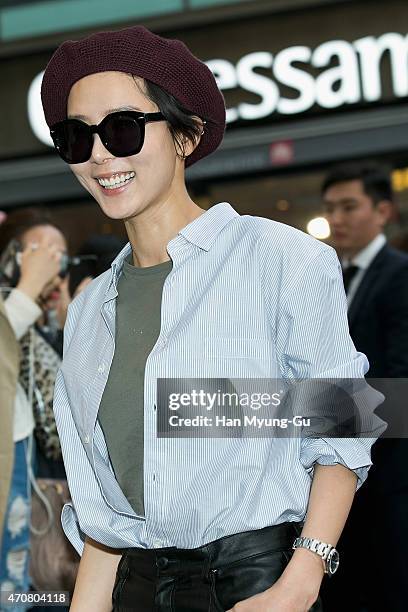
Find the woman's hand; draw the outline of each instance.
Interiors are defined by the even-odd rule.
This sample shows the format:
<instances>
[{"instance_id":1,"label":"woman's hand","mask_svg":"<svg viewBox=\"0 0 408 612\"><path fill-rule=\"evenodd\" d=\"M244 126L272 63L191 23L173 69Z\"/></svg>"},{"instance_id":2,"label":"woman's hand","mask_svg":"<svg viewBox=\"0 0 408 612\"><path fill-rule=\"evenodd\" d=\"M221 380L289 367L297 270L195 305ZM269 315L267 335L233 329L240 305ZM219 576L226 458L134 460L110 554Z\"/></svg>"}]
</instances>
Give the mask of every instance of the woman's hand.
<instances>
[{"instance_id":1,"label":"woman's hand","mask_svg":"<svg viewBox=\"0 0 408 612\"><path fill-rule=\"evenodd\" d=\"M236 604L226 612L308 612L318 597L320 587L324 572L322 560L314 553L306 550L296 550L281 577L274 585L265 591Z\"/></svg>"},{"instance_id":2,"label":"woman's hand","mask_svg":"<svg viewBox=\"0 0 408 612\"><path fill-rule=\"evenodd\" d=\"M26 294L34 301L36 301L46 286L50 283L57 277L60 270L60 261L63 254L55 247L44 242L39 244L29 244L25 250L21 253L20 270L20 279L17 288Z\"/></svg>"},{"instance_id":3,"label":"woman's hand","mask_svg":"<svg viewBox=\"0 0 408 612\"><path fill-rule=\"evenodd\" d=\"M231 609L226 612L306 612L310 609L311 605L308 598L303 595L289 592L278 580L271 588L263 592L238 603Z\"/></svg>"}]
</instances>

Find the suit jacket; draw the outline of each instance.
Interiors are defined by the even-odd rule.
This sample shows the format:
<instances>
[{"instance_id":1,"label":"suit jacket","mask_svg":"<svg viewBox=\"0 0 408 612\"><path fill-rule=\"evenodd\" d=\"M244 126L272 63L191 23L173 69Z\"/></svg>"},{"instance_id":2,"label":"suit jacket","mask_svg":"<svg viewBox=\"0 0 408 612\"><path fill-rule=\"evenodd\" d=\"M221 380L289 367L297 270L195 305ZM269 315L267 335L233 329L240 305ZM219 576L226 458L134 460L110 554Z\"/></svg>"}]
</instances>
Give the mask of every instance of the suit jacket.
<instances>
[{"instance_id":1,"label":"suit jacket","mask_svg":"<svg viewBox=\"0 0 408 612\"><path fill-rule=\"evenodd\" d=\"M350 305L348 313L350 333L357 350L366 354L370 363L368 378L408 378L408 255L394 249L386 244L375 257L365 274ZM381 492L386 493L408 487L408 439L382 439L374 445L372 452L373 465L367 482L368 486ZM387 417L395 407L395 403L391 399L392 392L396 392L401 381L388 385L388 392L382 388L387 399L376 412L387 421ZM401 396L398 400L400 410L402 406Z\"/></svg>"},{"instance_id":2,"label":"suit jacket","mask_svg":"<svg viewBox=\"0 0 408 612\"><path fill-rule=\"evenodd\" d=\"M12 473L14 457L13 429L14 417L14 405L19 368L19 347L13 331L7 319L3 303L0 295L0 424L1 422L0 431L0 546L2 536L4 519L7 507L7 503Z\"/></svg>"}]
</instances>

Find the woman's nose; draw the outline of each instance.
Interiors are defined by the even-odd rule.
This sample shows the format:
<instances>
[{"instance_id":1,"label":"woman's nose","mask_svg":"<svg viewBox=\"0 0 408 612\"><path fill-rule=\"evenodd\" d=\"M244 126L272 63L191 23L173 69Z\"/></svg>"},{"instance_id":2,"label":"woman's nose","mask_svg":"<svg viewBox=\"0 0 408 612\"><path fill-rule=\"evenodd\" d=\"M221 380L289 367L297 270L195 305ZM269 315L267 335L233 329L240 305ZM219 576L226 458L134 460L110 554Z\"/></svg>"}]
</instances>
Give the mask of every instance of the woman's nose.
<instances>
[{"instance_id":1,"label":"woman's nose","mask_svg":"<svg viewBox=\"0 0 408 612\"><path fill-rule=\"evenodd\" d=\"M90 161L100 164L109 159L114 158L114 155L109 152L104 146L98 134L94 134L94 138Z\"/></svg>"}]
</instances>

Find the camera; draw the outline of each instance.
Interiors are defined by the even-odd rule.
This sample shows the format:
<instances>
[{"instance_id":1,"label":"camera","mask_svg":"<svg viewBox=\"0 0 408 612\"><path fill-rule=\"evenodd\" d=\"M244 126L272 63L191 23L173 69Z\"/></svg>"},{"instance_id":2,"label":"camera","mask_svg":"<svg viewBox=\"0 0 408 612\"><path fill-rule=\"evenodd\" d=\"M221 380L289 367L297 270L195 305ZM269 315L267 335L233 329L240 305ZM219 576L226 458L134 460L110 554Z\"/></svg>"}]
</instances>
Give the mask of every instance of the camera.
<instances>
[{"instance_id":1,"label":"camera","mask_svg":"<svg viewBox=\"0 0 408 612\"><path fill-rule=\"evenodd\" d=\"M0 279L5 278L11 286L16 286L18 283L20 275L20 271L22 247L19 241L12 239L0 258ZM63 253L60 262L60 270L58 275L62 278L65 278L68 274L71 268L78 266L84 261L98 260L97 256L93 254L70 257L67 253Z\"/></svg>"}]
</instances>

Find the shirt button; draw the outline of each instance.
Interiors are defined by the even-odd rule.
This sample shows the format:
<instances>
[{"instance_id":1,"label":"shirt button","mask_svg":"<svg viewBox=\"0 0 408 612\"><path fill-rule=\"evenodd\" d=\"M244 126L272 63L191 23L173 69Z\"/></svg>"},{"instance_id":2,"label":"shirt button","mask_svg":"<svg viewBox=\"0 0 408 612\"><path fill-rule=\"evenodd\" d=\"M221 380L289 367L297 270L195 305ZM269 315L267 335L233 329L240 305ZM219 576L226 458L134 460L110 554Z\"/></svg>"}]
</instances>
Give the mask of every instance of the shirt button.
<instances>
[{"instance_id":1,"label":"shirt button","mask_svg":"<svg viewBox=\"0 0 408 612\"><path fill-rule=\"evenodd\" d=\"M167 344L167 340L168 339L164 338L160 341L160 345L163 349Z\"/></svg>"},{"instance_id":2,"label":"shirt button","mask_svg":"<svg viewBox=\"0 0 408 612\"><path fill-rule=\"evenodd\" d=\"M89 435L85 435L83 439L84 443L87 444L90 442L90 437Z\"/></svg>"},{"instance_id":3,"label":"shirt button","mask_svg":"<svg viewBox=\"0 0 408 612\"><path fill-rule=\"evenodd\" d=\"M98 372L102 374L105 370L105 364L103 363L101 363L98 368Z\"/></svg>"},{"instance_id":4,"label":"shirt button","mask_svg":"<svg viewBox=\"0 0 408 612\"><path fill-rule=\"evenodd\" d=\"M154 549L155 548L162 548L163 546L163 544L161 540L157 539L156 538L153 542Z\"/></svg>"}]
</instances>

